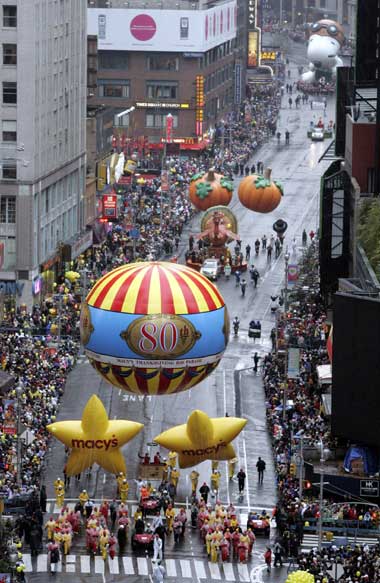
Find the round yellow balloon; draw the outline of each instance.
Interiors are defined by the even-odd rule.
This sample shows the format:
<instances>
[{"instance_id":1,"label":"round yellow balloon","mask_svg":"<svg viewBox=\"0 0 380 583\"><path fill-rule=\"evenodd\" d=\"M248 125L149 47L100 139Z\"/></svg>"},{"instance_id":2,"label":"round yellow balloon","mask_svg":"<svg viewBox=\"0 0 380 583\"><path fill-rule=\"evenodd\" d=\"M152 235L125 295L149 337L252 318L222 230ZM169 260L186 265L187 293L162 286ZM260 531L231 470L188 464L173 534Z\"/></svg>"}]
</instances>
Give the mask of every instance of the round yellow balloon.
<instances>
[{"instance_id":1,"label":"round yellow balloon","mask_svg":"<svg viewBox=\"0 0 380 583\"><path fill-rule=\"evenodd\" d=\"M190 415L186 424L180 425L166 431L154 438L155 442L168 449L178 453L178 459L179 467L184 468L191 467L206 460L228 460L235 457L235 450L230 442L237 437L247 423L247 420L233 417L209 418L207 414L199 410L195 410Z\"/></svg>"},{"instance_id":2,"label":"round yellow balloon","mask_svg":"<svg viewBox=\"0 0 380 583\"><path fill-rule=\"evenodd\" d=\"M71 452L67 462L66 472L69 477L80 473L89 467L96 463L112 474L122 472L126 475L126 464L120 448L134 437L144 426L140 423L124 420L110 420L102 402L96 395L92 395L84 408L81 420L73 420L57 422L47 426L48 431L69 448Z\"/></svg>"},{"instance_id":3,"label":"round yellow balloon","mask_svg":"<svg viewBox=\"0 0 380 583\"><path fill-rule=\"evenodd\" d=\"M299 570L289 574L286 583L315 583L315 579L314 576L309 573L308 572Z\"/></svg>"}]
</instances>

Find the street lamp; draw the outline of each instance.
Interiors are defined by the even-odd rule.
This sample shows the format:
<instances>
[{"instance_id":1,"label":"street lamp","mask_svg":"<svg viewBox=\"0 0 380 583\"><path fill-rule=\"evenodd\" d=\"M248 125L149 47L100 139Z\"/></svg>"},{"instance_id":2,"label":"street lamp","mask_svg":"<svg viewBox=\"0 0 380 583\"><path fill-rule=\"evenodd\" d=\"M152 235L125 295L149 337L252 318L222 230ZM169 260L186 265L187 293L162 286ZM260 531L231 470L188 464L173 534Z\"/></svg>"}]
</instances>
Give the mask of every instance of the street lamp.
<instances>
[{"instance_id":1,"label":"street lamp","mask_svg":"<svg viewBox=\"0 0 380 583\"><path fill-rule=\"evenodd\" d=\"M320 485L319 508L318 532L318 550L320 553L322 546L322 537L323 515L323 500L324 478L324 464L325 460L324 453L324 446L322 438L320 440L320 464L321 462L320 471Z\"/></svg>"},{"instance_id":2,"label":"street lamp","mask_svg":"<svg viewBox=\"0 0 380 583\"><path fill-rule=\"evenodd\" d=\"M21 405L20 398L23 392L23 386L21 380L15 390L17 399L17 458L16 456L17 464L17 469L16 478L18 487L22 486L21 458L21 440L20 436L21 430L21 410L20 412Z\"/></svg>"},{"instance_id":3,"label":"street lamp","mask_svg":"<svg viewBox=\"0 0 380 583\"><path fill-rule=\"evenodd\" d=\"M289 248L286 248L286 252L284 256L285 264L285 269L284 267L285 272L284 293L284 313L286 313L288 308L288 283L289 263L290 255L288 249Z\"/></svg>"},{"instance_id":4,"label":"street lamp","mask_svg":"<svg viewBox=\"0 0 380 583\"><path fill-rule=\"evenodd\" d=\"M127 115L132 112L136 109L135 106L131 106L131 107L119 113L115 116L117 120L119 120L118 126L123 126L122 119L125 115Z\"/></svg>"}]
</instances>

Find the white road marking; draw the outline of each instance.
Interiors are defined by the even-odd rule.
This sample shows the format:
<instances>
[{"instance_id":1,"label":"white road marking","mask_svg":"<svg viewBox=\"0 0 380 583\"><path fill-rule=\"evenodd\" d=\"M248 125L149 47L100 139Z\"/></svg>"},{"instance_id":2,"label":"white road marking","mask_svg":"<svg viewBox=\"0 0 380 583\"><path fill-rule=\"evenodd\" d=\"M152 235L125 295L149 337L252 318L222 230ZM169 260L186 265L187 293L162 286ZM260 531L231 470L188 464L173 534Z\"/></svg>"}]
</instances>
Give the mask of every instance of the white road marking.
<instances>
[{"instance_id":1,"label":"white road marking","mask_svg":"<svg viewBox=\"0 0 380 583\"><path fill-rule=\"evenodd\" d=\"M123 562L124 570L126 575L134 574L135 573L132 559L131 557L123 557Z\"/></svg>"},{"instance_id":2,"label":"white road marking","mask_svg":"<svg viewBox=\"0 0 380 583\"><path fill-rule=\"evenodd\" d=\"M102 557L100 556L95 556L95 573L104 575L104 562Z\"/></svg>"},{"instance_id":3,"label":"white road marking","mask_svg":"<svg viewBox=\"0 0 380 583\"><path fill-rule=\"evenodd\" d=\"M232 564L225 562L227 563L222 563L222 567L224 572L225 578L228 581L235 581L236 579L233 568Z\"/></svg>"},{"instance_id":4,"label":"white road marking","mask_svg":"<svg viewBox=\"0 0 380 583\"><path fill-rule=\"evenodd\" d=\"M187 578L192 578L192 575L190 561L188 560L180 560L181 571L182 573L182 577Z\"/></svg>"},{"instance_id":5,"label":"white road marking","mask_svg":"<svg viewBox=\"0 0 380 583\"><path fill-rule=\"evenodd\" d=\"M76 555L67 555L66 558L66 563L75 563L76 561Z\"/></svg>"},{"instance_id":6,"label":"white road marking","mask_svg":"<svg viewBox=\"0 0 380 583\"><path fill-rule=\"evenodd\" d=\"M197 577L200 579L205 579L207 578L205 570L204 563L203 562L198 560L194 560L194 565Z\"/></svg>"},{"instance_id":7,"label":"white road marking","mask_svg":"<svg viewBox=\"0 0 380 583\"><path fill-rule=\"evenodd\" d=\"M144 558L137 558L137 562L138 574L143 575L148 575L148 564L146 559Z\"/></svg>"},{"instance_id":8,"label":"white road marking","mask_svg":"<svg viewBox=\"0 0 380 583\"><path fill-rule=\"evenodd\" d=\"M111 557L108 557L108 562L109 570L111 574L119 574L119 565L117 556L116 555L114 559L111 559Z\"/></svg>"},{"instance_id":9,"label":"white road marking","mask_svg":"<svg viewBox=\"0 0 380 583\"><path fill-rule=\"evenodd\" d=\"M69 573L74 573L76 572L76 568L75 564L66 564L66 572Z\"/></svg>"},{"instance_id":10,"label":"white road marking","mask_svg":"<svg viewBox=\"0 0 380 583\"><path fill-rule=\"evenodd\" d=\"M224 368L222 372L223 386L223 394L224 412L228 411L227 410L226 386L226 372ZM228 461L225 465L226 486L227 498L228 505L230 504L229 483L229 472Z\"/></svg>"},{"instance_id":11,"label":"white road marking","mask_svg":"<svg viewBox=\"0 0 380 583\"><path fill-rule=\"evenodd\" d=\"M31 559L31 555L27 553L26 553L24 554L23 555L23 559L25 566L25 571L28 572L32 572L33 570Z\"/></svg>"},{"instance_id":12,"label":"white road marking","mask_svg":"<svg viewBox=\"0 0 380 583\"><path fill-rule=\"evenodd\" d=\"M220 573L218 564L210 562L208 563L212 579L220 580L221 579L221 575Z\"/></svg>"},{"instance_id":13,"label":"white road marking","mask_svg":"<svg viewBox=\"0 0 380 583\"><path fill-rule=\"evenodd\" d=\"M46 572L47 570L47 555L45 554L39 554L37 558L37 572Z\"/></svg>"},{"instance_id":14,"label":"white road marking","mask_svg":"<svg viewBox=\"0 0 380 583\"><path fill-rule=\"evenodd\" d=\"M82 573L86 574L91 572L90 563L90 557L87 555L85 555L80 557L80 567L81 573Z\"/></svg>"},{"instance_id":15,"label":"white road marking","mask_svg":"<svg viewBox=\"0 0 380 583\"><path fill-rule=\"evenodd\" d=\"M250 578L247 565L238 563L237 566L239 574L240 580L241 581L245 582L249 582L250 580Z\"/></svg>"},{"instance_id":16,"label":"white road marking","mask_svg":"<svg viewBox=\"0 0 380 583\"><path fill-rule=\"evenodd\" d=\"M175 577L177 576L176 569L175 560L173 559L166 559L165 563L166 565L166 572L168 577Z\"/></svg>"},{"instance_id":17,"label":"white road marking","mask_svg":"<svg viewBox=\"0 0 380 583\"><path fill-rule=\"evenodd\" d=\"M245 484L245 489L247 498L248 510L250 510L250 499L249 486L248 469L247 456L246 449L245 434L244 430L243 430L242 434L244 458L244 464L246 477Z\"/></svg>"}]
</instances>

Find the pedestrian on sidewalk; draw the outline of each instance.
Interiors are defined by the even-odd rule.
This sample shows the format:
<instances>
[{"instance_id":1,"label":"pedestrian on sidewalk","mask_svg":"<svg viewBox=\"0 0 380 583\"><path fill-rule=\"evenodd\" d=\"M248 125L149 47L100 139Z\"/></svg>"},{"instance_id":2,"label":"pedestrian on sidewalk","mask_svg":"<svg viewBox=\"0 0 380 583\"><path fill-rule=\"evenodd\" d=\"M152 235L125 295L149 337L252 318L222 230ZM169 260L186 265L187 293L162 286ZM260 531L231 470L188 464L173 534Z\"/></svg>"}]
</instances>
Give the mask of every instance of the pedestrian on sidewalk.
<instances>
[{"instance_id":1,"label":"pedestrian on sidewalk","mask_svg":"<svg viewBox=\"0 0 380 583\"><path fill-rule=\"evenodd\" d=\"M253 357L254 365L253 370L256 374L258 370L258 365L260 358L257 352L255 352Z\"/></svg>"},{"instance_id":2,"label":"pedestrian on sidewalk","mask_svg":"<svg viewBox=\"0 0 380 583\"><path fill-rule=\"evenodd\" d=\"M305 229L303 229L302 236L302 245L305 246L307 245L307 234Z\"/></svg>"},{"instance_id":3,"label":"pedestrian on sidewalk","mask_svg":"<svg viewBox=\"0 0 380 583\"><path fill-rule=\"evenodd\" d=\"M237 475L238 483L239 493L242 493L244 490L246 475L243 469L241 468L238 473Z\"/></svg>"},{"instance_id":4,"label":"pedestrian on sidewalk","mask_svg":"<svg viewBox=\"0 0 380 583\"><path fill-rule=\"evenodd\" d=\"M200 488L199 491L205 503L207 504L209 492L210 492L210 488L205 481Z\"/></svg>"},{"instance_id":5,"label":"pedestrian on sidewalk","mask_svg":"<svg viewBox=\"0 0 380 583\"><path fill-rule=\"evenodd\" d=\"M279 541L277 541L274 546L274 550L273 548L274 554L274 561L273 566L276 567L278 563L281 568L283 565L282 561L283 549Z\"/></svg>"},{"instance_id":6,"label":"pedestrian on sidewalk","mask_svg":"<svg viewBox=\"0 0 380 583\"><path fill-rule=\"evenodd\" d=\"M258 481L259 485L264 483L263 482L264 472L266 468L266 464L264 460L261 459L261 457L258 457L258 462L257 460L256 466L258 474Z\"/></svg>"},{"instance_id":7,"label":"pedestrian on sidewalk","mask_svg":"<svg viewBox=\"0 0 380 583\"><path fill-rule=\"evenodd\" d=\"M272 245L270 244L267 248L267 260L269 264L271 262L272 252Z\"/></svg>"}]
</instances>

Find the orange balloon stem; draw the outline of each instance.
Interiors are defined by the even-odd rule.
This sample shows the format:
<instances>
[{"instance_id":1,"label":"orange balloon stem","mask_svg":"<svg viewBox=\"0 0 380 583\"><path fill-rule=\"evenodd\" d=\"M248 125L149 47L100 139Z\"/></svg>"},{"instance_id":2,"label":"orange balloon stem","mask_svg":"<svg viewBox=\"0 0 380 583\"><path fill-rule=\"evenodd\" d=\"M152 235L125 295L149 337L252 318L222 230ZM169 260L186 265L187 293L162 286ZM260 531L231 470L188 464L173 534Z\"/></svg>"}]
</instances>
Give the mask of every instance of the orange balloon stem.
<instances>
[{"instance_id":1,"label":"orange balloon stem","mask_svg":"<svg viewBox=\"0 0 380 583\"><path fill-rule=\"evenodd\" d=\"M270 180L271 176L272 170L271 168L266 168L264 171L264 178L268 180Z\"/></svg>"},{"instance_id":2,"label":"orange balloon stem","mask_svg":"<svg viewBox=\"0 0 380 583\"><path fill-rule=\"evenodd\" d=\"M215 172L214 168L210 168L208 171L207 177L207 181L212 182L215 180Z\"/></svg>"}]
</instances>

